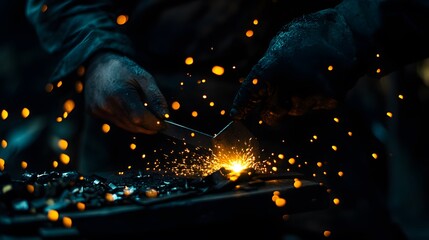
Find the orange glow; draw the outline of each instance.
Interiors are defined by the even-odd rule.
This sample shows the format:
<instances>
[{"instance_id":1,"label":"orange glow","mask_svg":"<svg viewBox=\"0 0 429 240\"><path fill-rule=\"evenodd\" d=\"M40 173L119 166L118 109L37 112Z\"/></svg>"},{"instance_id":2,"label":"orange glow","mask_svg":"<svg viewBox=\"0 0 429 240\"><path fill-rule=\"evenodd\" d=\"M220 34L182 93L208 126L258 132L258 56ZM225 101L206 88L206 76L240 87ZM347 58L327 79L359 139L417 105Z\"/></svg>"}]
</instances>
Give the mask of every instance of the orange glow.
<instances>
[{"instance_id":1,"label":"orange glow","mask_svg":"<svg viewBox=\"0 0 429 240\"><path fill-rule=\"evenodd\" d=\"M216 104L214 102L210 102L209 105L210 106L212 107Z\"/></svg>"},{"instance_id":2,"label":"orange glow","mask_svg":"<svg viewBox=\"0 0 429 240\"><path fill-rule=\"evenodd\" d=\"M45 91L49 93L50 92L52 91L54 87L53 84L49 83L45 85Z\"/></svg>"},{"instance_id":3,"label":"orange glow","mask_svg":"<svg viewBox=\"0 0 429 240\"><path fill-rule=\"evenodd\" d=\"M3 139L1 142L1 146L2 148L6 148L8 144L6 140Z\"/></svg>"},{"instance_id":4,"label":"orange glow","mask_svg":"<svg viewBox=\"0 0 429 240\"><path fill-rule=\"evenodd\" d=\"M63 82L62 81L58 81L57 84L57 86L58 88L62 86Z\"/></svg>"},{"instance_id":5,"label":"orange glow","mask_svg":"<svg viewBox=\"0 0 429 240\"><path fill-rule=\"evenodd\" d=\"M296 163L294 162L296 162L294 158L290 158L288 161L290 165L291 164L292 165Z\"/></svg>"},{"instance_id":6,"label":"orange glow","mask_svg":"<svg viewBox=\"0 0 429 240\"><path fill-rule=\"evenodd\" d=\"M279 197L279 195L274 195L276 194L273 195L271 200L274 202L276 202L276 201Z\"/></svg>"},{"instance_id":7,"label":"orange glow","mask_svg":"<svg viewBox=\"0 0 429 240\"><path fill-rule=\"evenodd\" d=\"M147 191L145 193L146 197L151 198L156 198L158 195L158 191L154 189L150 188L152 189L145 190Z\"/></svg>"},{"instance_id":8,"label":"orange glow","mask_svg":"<svg viewBox=\"0 0 429 240\"><path fill-rule=\"evenodd\" d=\"M174 101L171 105L172 109L174 110L178 110L180 107L180 103L176 101Z\"/></svg>"},{"instance_id":9,"label":"orange glow","mask_svg":"<svg viewBox=\"0 0 429 240\"><path fill-rule=\"evenodd\" d=\"M381 73L381 69L379 67L376 71L376 73Z\"/></svg>"},{"instance_id":10,"label":"orange glow","mask_svg":"<svg viewBox=\"0 0 429 240\"><path fill-rule=\"evenodd\" d=\"M262 119L261 121L260 119L258 122L259 125L262 125L263 123Z\"/></svg>"},{"instance_id":11,"label":"orange glow","mask_svg":"<svg viewBox=\"0 0 429 240\"><path fill-rule=\"evenodd\" d=\"M79 201L76 205L76 206L79 211L84 211L86 206L85 205L84 203L80 202Z\"/></svg>"},{"instance_id":12,"label":"orange glow","mask_svg":"<svg viewBox=\"0 0 429 240\"><path fill-rule=\"evenodd\" d=\"M348 133L349 136L352 136L353 133L350 131Z\"/></svg>"},{"instance_id":13,"label":"orange glow","mask_svg":"<svg viewBox=\"0 0 429 240\"><path fill-rule=\"evenodd\" d=\"M259 22L258 19L254 19L253 22L254 25L258 25Z\"/></svg>"},{"instance_id":14,"label":"orange glow","mask_svg":"<svg viewBox=\"0 0 429 240\"><path fill-rule=\"evenodd\" d=\"M331 65L328 66L328 71L331 71L335 68Z\"/></svg>"},{"instance_id":15,"label":"orange glow","mask_svg":"<svg viewBox=\"0 0 429 240\"><path fill-rule=\"evenodd\" d=\"M194 117L197 117L198 116L198 112L196 111L194 111L190 114Z\"/></svg>"},{"instance_id":16,"label":"orange glow","mask_svg":"<svg viewBox=\"0 0 429 240\"><path fill-rule=\"evenodd\" d=\"M22 161L21 164L21 168L26 169L28 167L28 163L24 161Z\"/></svg>"},{"instance_id":17,"label":"orange glow","mask_svg":"<svg viewBox=\"0 0 429 240\"><path fill-rule=\"evenodd\" d=\"M63 217L63 226L67 228L71 228L72 226L72 219L69 217Z\"/></svg>"},{"instance_id":18,"label":"orange glow","mask_svg":"<svg viewBox=\"0 0 429 240\"><path fill-rule=\"evenodd\" d=\"M325 237L329 237L331 235L331 231L327 230L325 230L323 234Z\"/></svg>"},{"instance_id":19,"label":"orange glow","mask_svg":"<svg viewBox=\"0 0 429 240\"><path fill-rule=\"evenodd\" d=\"M338 148L336 147L338 146L332 145L332 149L335 151L337 151Z\"/></svg>"},{"instance_id":20,"label":"orange glow","mask_svg":"<svg viewBox=\"0 0 429 240\"><path fill-rule=\"evenodd\" d=\"M338 123L339 122L339 118L335 117L333 120Z\"/></svg>"},{"instance_id":21,"label":"orange glow","mask_svg":"<svg viewBox=\"0 0 429 240\"><path fill-rule=\"evenodd\" d=\"M257 83L258 85L258 78L257 80L256 78L252 80L252 84L256 85Z\"/></svg>"},{"instance_id":22,"label":"orange glow","mask_svg":"<svg viewBox=\"0 0 429 240\"><path fill-rule=\"evenodd\" d=\"M192 57L187 57L185 60L185 64L188 65L192 65L194 61Z\"/></svg>"},{"instance_id":23,"label":"orange glow","mask_svg":"<svg viewBox=\"0 0 429 240\"><path fill-rule=\"evenodd\" d=\"M105 196L106 201L111 202L115 201L114 200L114 197L112 193L106 193Z\"/></svg>"},{"instance_id":24,"label":"orange glow","mask_svg":"<svg viewBox=\"0 0 429 240\"><path fill-rule=\"evenodd\" d=\"M221 115L225 115L226 111L225 110L221 110L220 113Z\"/></svg>"},{"instance_id":25,"label":"orange glow","mask_svg":"<svg viewBox=\"0 0 429 240\"><path fill-rule=\"evenodd\" d=\"M48 10L48 6L45 4L43 4L41 8L41 12L44 13Z\"/></svg>"},{"instance_id":26,"label":"orange glow","mask_svg":"<svg viewBox=\"0 0 429 240\"><path fill-rule=\"evenodd\" d=\"M77 93L81 93L83 90L83 83L80 81L76 81L75 86L75 90Z\"/></svg>"},{"instance_id":27,"label":"orange glow","mask_svg":"<svg viewBox=\"0 0 429 240\"><path fill-rule=\"evenodd\" d=\"M62 150L66 150L68 147L68 142L66 140L62 139L61 138L58 142L58 147Z\"/></svg>"},{"instance_id":28,"label":"orange glow","mask_svg":"<svg viewBox=\"0 0 429 240\"><path fill-rule=\"evenodd\" d=\"M386 115L390 118L394 117L393 116L392 112L387 112Z\"/></svg>"},{"instance_id":29,"label":"orange glow","mask_svg":"<svg viewBox=\"0 0 429 240\"><path fill-rule=\"evenodd\" d=\"M245 34L246 34L246 37L250 37L249 38L253 36L254 34L253 30L247 30Z\"/></svg>"},{"instance_id":30,"label":"orange glow","mask_svg":"<svg viewBox=\"0 0 429 240\"><path fill-rule=\"evenodd\" d=\"M375 159L379 158L378 157L377 153L372 153L372 157Z\"/></svg>"},{"instance_id":31,"label":"orange glow","mask_svg":"<svg viewBox=\"0 0 429 240\"><path fill-rule=\"evenodd\" d=\"M1 158L0 159L0 171L3 171L5 167L5 160Z\"/></svg>"},{"instance_id":32,"label":"orange glow","mask_svg":"<svg viewBox=\"0 0 429 240\"><path fill-rule=\"evenodd\" d=\"M317 162L317 166L320 167L322 167L322 162Z\"/></svg>"},{"instance_id":33,"label":"orange glow","mask_svg":"<svg viewBox=\"0 0 429 240\"><path fill-rule=\"evenodd\" d=\"M302 182L298 179L294 179L294 187L296 188L300 188L302 186Z\"/></svg>"},{"instance_id":34,"label":"orange glow","mask_svg":"<svg viewBox=\"0 0 429 240\"><path fill-rule=\"evenodd\" d=\"M62 117L57 117L56 120L58 122L62 122L63 118L62 120Z\"/></svg>"},{"instance_id":35,"label":"orange glow","mask_svg":"<svg viewBox=\"0 0 429 240\"><path fill-rule=\"evenodd\" d=\"M110 130L110 125L105 123L105 124L102 125L102 130L104 133L108 133Z\"/></svg>"},{"instance_id":36,"label":"orange glow","mask_svg":"<svg viewBox=\"0 0 429 240\"><path fill-rule=\"evenodd\" d=\"M276 199L275 202L276 206L279 207L284 207L286 204L286 199L282 198L281 199L280 197Z\"/></svg>"},{"instance_id":37,"label":"orange glow","mask_svg":"<svg viewBox=\"0 0 429 240\"><path fill-rule=\"evenodd\" d=\"M133 150L137 149L136 148L136 144L132 143L130 145L130 149Z\"/></svg>"},{"instance_id":38,"label":"orange glow","mask_svg":"<svg viewBox=\"0 0 429 240\"><path fill-rule=\"evenodd\" d=\"M30 193L34 193L34 189L35 191L34 185L28 184L26 187L28 192Z\"/></svg>"},{"instance_id":39,"label":"orange glow","mask_svg":"<svg viewBox=\"0 0 429 240\"><path fill-rule=\"evenodd\" d=\"M23 118L27 118L29 116L30 112L31 111L27 108L23 108L21 112L21 114Z\"/></svg>"},{"instance_id":40,"label":"orange glow","mask_svg":"<svg viewBox=\"0 0 429 240\"><path fill-rule=\"evenodd\" d=\"M284 154L278 154L278 158L280 159L284 159Z\"/></svg>"},{"instance_id":41,"label":"orange glow","mask_svg":"<svg viewBox=\"0 0 429 240\"><path fill-rule=\"evenodd\" d=\"M124 25L128 20L128 16L126 15L119 15L116 20L117 24L120 25Z\"/></svg>"},{"instance_id":42,"label":"orange glow","mask_svg":"<svg viewBox=\"0 0 429 240\"><path fill-rule=\"evenodd\" d=\"M59 215L58 211L54 210L49 210L47 214L48 219L51 221L57 221L59 219Z\"/></svg>"},{"instance_id":43,"label":"orange glow","mask_svg":"<svg viewBox=\"0 0 429 240\"><path fill-rule=\"evenodd\" d=\"M340 201L338 198L334 198L333 201L334 204L337 205L341 202Z\"/></svg>"},{"instance_id":44,"label":"orange glow","mask_svg":"<svg viewBox=\"0 0 429 240\"><path fill-rule=\"evenodd\" d=\"M69 99L67 100L66 100L63 106L64 111L68 113L70 113L75 107L75 102L73 100Z\"/></svg>"},{"instance_id":45,"label":"orange glow","mask_svg":"<svg viewBox=\"0 0 429 240\"><path fill-rule=\"evenodd\" d=\"M82 77L85 73L86 70L84 66L79 66L76 72L78 76Z\"/></svg>"},{"instance_id":46,"label":"orange glow","mask_svg":"<svg viewBox=\"0 0 429 240\"><path fill-rule=\"evenodd\" d=\"M342 171L339 171L338 174L338 176L342 177L344 174Z\"/></svg>"},{"instance_id":47,"label":"orange glow","mask_svg":"<svg viewBox=\"0 0 429 240\"><path fill-rule=\"evenodd\" d=\"M216 75L220 76L224 74L224 68L220 66L215 66L212 68L212 72Z\"/></svg>"},{"instance_id":48,"label":"orange glow","mask_svg":"<svg viewBox=\"0 0 429 240\"><path fill-rule=\"evenodd\" d=\"M55 159L52 163L53 168L57 168L59 164L57 160L56 162Z\"/></svg>"},{"instance_id":49,"label":"orange glow","mask_svg":"<svg viewBox=\"0 0 429 240\"><path fill-rule=\"evenodd\" d=\"M131 194L131 190L127 187L124 187L123 194L124 192L124 196L129 196Z\"/></svg>"},{"instance_id":50,"label":"orange glow","mask_svg":"<svg viewBox=\"0 0 429 240\"><path fill-rule=\"evenodd\" d=\"M5 110L3 109L1 113L1 116L3 120L7 119L8 118L8 114L7 110Z\"/></svg>"},{"instance_id":51,"label":"orange glow","mask_svg":"<svg viewBox=\"0 0 429 240\"><path fill-rule=\"evenodd\" d=\"M64 164L66 165L70 162L70 158L67 154L61 153L59 157L60 157L60 161Z\"/></svg>"}]
</instances>

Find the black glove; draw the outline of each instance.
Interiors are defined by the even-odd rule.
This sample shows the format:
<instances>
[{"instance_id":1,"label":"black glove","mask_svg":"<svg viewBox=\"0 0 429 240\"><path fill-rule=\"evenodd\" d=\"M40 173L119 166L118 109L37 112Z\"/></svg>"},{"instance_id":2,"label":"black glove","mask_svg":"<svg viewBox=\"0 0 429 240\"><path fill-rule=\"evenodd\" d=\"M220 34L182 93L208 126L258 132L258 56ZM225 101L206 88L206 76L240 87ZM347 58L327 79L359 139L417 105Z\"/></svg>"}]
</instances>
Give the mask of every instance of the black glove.
<instances>
[{"instance_id":1,"label":"black glove","mask_svg":"<svg viewBox=\"0 0 429 240\"><path fill-rule=\"evenodd\" d=\"M85 80L85 99L87 110L96 116L105 119L130 132L149 134L153 134L159 131L163 126L161 119L165 118L168 113L168 109L166 101L159 89L152 75L147 72L136 63L128 58L111 53L101 53L92 59L88 67L88 73Z\"/></svg>"},{"instance_id":2,"label":"black glove","mask_svg":"<svg viewBox=\"0 0 429 240\"><path fill-rule=\"evenodd\" d=\"M358 63L355 43L353 35L344 18L333 9L328 9L299 18L285 26L272 40L268 49L265 54L252 69L244 81L234 100L230 115L237 120L243 119L251 112L259 107L263 121L270 125L274 125L280 122L283 117L290 115L302 115L312 110L327 109L332 109L336 107L338 102L344 98L348 90L352 87L363 72Z\"/></svg>"}]
</instances>

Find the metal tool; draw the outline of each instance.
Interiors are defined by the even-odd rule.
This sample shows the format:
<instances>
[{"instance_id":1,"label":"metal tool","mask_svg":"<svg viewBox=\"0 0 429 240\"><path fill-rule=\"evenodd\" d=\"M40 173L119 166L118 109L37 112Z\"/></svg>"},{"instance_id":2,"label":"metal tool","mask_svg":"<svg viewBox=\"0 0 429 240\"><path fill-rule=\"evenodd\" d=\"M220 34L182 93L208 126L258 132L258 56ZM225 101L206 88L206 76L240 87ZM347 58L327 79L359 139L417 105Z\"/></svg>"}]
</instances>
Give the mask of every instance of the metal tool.
<instances>
[{"instance_id":1,"label":"metal tool","mask_svg":"<svg viewBox=\"0 0 429 240\"><path fill-rule=\"evenodd\" d=\"M187 143L196 147L203 147L209 149L213 148L213 137L215 136L181 125L171 121L165 120L164 122L166 127L160 132L169 137L183 141Z\"/></svg>"},{"instance_id":2,"label":"metal tool","mask_svg":"<svg viewBox=\"0 0 429 240\"><path fill-rule=\"evenodd\" d=\"M259 154L259 146L256 138L240 121L231 121L221 130L217 134L213 135L208 134L167 120L165 120L166 128L160 132L164 134L164 135L183 141L196 147L202 147L211 150L215 152L219 149L250 149L255 154Z\"/></svg>"}]
</instances>

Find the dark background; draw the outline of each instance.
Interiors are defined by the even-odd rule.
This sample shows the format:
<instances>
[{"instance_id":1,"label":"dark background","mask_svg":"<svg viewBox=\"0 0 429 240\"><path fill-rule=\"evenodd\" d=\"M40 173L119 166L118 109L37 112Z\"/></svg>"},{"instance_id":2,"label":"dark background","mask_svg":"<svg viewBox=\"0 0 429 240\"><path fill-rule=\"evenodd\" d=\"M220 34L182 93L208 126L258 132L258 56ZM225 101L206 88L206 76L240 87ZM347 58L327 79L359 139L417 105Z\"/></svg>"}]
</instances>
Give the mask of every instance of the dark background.
<instances>
[{"instance_id":1,"label":"dark background","mask_svg":"<svg viewBox=\"0 0 429 240\"><path fill-rule=\"evenodd\" d=\"M334 111L300 118L292 118L287 121L287 127L280 132L271 130L264 127L254 129L256 134L270 132L272 138L267 143L267 152L287 152L285 159L299 155L300 160L308 162L301 167L291 166L285 161L279 164L279 168L287 168L310 175L316 173L315 179L328 185L332 192L332 198L338 197L342 203L326 212L299 214L292 216L285 223L290 229L291 234L285 235L285 239L295 239L313 232L318 237L326 229L332 230L332 236L347 239L365 237L399 237L397 225L401 227L405 233L419 235L422 239L427 236L428 212L428 161L427 145L429 108L429 63L422 61L407 66L381 79L363 77L350 93L344 104ZM0 139L6 139L8 146L0 149L0 157L6 161L5 170L13 175L22 173L21 161L27 161L29 171L52 170L52 161L57 160L60 152L56 143L61 137L69 140L68 154L73 158L77 146L73 144L79 137L83 112L80 97L75 97L76 107L67 121L59 124L54 120L63 113L62 104L68 95L50 94L46 92L45 88L54 64L49 55L41 49L35 32L24 17L25 1L0 1L0 28L2 32L0 40L0 110L6 109L10 116L5 120L0 120ZM25 107L29 108L31 113L27 119L21 118L21 110ZM59 170L74 169L76 163L72 162L68 165L60 165ZM287 144L269 145L273 142L279 143L280 139L286 139ZM316 168L316 162L323 162L323 168ZM310 142L314 134L318 135L318 140ZM338 177L338 171L344 171L344 177ZM339 124L333 121L334 116L340 118ZM337 152L331 149L332 144L338 146ZM389 111L393 113L392 119L385 115ZM404 95L404 100L398 98L399 93ZM352 137L347 135L348 130L353 133ZM377 159L373 158L372 153L377 153Z\"/></svg>"}]
</instances>

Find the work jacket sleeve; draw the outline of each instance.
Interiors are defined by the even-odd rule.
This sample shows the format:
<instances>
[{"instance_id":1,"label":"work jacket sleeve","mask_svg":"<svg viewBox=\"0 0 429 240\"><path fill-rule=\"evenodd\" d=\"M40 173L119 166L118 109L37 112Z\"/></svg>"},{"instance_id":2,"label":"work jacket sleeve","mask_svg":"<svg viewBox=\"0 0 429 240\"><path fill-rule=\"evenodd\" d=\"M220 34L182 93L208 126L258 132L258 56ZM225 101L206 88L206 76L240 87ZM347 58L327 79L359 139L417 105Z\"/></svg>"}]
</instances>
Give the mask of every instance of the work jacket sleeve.
<instances>
[{"instance_id":1,"label":"work jacket sleeve","mask_svg":"<svg viewBox=\"0 0 429 240\"><path fill-rule=\"evenodd\" d=\"M70 74L86 61L95 53L101 50L114 51L127 56L131 57L134 53L131 42L127 36L121 32L120 26L116 22L118 14L115 4L118 1L98 0L28 0L26 7L26 15L29 21L34 27L43 48L58 59L58 63L54 71L50 80L55 81L62 79Z\"/></svg>"},{"instance_id":2,"label":"work jacket sleeve","mask_svg":"<svg viewBox=\"0 0 429 240\"><path fill-rule=\"evenodd\" d=\"M429 56L429 1L423 0L345 0L336 6L336 10L344 17L353 33L360 62L365 62L368 68L368 73L381 76L389 73L400 66L420 60Z\"/></svg>"}]
</instances>

